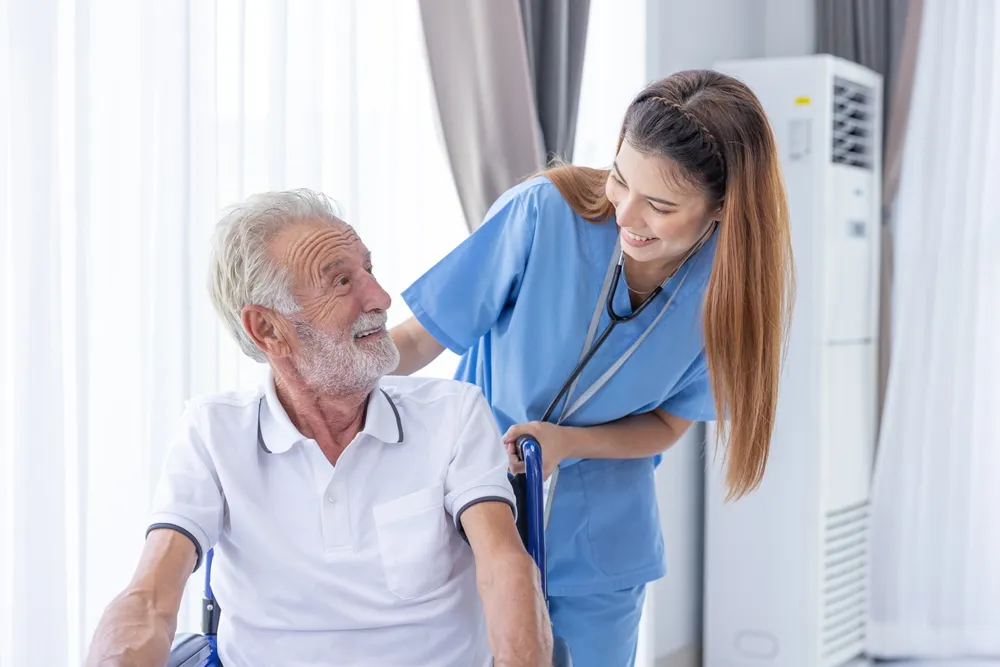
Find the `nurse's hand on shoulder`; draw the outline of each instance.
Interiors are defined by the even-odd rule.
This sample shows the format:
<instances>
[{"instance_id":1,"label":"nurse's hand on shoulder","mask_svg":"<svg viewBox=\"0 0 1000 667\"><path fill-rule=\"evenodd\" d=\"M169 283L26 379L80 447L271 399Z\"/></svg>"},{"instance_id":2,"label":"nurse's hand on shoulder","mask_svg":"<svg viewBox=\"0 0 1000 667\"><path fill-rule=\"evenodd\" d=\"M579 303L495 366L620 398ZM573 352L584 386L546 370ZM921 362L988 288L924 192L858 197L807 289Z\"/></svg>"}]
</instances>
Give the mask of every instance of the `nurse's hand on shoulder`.
<instances>
[{"instance_id":1,"label":"nurse's hand on shoulder","mask_svg":"<svg viewBox=\"0 0 1000 667\"><path fill-rule=\"evenodd\" d=\"M530 422L513 426L504 434L503 439L507 449L511 473L518 474L524 473L525 469L524 463L518 459L516 452L516 440L523 435L530 435L538 441L542 451L543 478L547 479L562 460L569 458L570 436L571 429L546 422Z\"/></svg>"}]
</instances>

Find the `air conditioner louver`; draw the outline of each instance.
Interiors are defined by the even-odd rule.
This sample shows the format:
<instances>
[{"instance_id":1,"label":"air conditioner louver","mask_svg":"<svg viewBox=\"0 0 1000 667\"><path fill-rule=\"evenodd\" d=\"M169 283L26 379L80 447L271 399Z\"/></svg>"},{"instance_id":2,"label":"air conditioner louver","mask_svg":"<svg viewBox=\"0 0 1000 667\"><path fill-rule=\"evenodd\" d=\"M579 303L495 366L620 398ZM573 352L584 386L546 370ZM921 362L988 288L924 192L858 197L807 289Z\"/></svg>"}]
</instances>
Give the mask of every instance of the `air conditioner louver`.
<instances>
[{"instance_id":1,"label":"air conditioner louver","mask_svg":"<svg viewBox=\"0 0 1000 667\"><path fill-rule=\"evenodd\" d=\"M876 119L874 93L873 89L839 77L834 79L834 94L832 139L832 161L837 164L845 164L869 170L873 169L875 150L873 142Z\"/></svg>"},{"instance_id":2,"label":"air conditioner louver","mask_svg":"<svg viewBox=\"0 0 1000 667\"><path fill-rule=\"evenodd\" d=\"M868 542L869 508L867 502L855 505L827 513L825 520L823 561L824 565L822 626L821 631L823 656L830 658L836 656L849 649L855 650L864 643L868 589Z\"/></svg>"}]
</instances>

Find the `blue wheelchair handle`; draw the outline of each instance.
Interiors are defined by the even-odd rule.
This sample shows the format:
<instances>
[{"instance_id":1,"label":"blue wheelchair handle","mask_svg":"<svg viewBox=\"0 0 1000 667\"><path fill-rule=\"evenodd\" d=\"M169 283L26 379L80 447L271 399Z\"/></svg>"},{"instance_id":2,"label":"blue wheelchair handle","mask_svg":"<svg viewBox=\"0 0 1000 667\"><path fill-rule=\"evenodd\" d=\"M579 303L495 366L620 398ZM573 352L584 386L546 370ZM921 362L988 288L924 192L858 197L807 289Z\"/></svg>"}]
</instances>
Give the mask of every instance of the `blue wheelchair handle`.
<instances>
[{"instance_id":1,"label":"blue wheelchair handle","mask_svg":"<svg viewBox=\"0 0 1000 667\"><path fill-rule=\"evenodd\" d=\"M515 450L518 458L525 463L527 490L526 499L528 518L528 551L539 569L543 596L547 601L547 574L545 548L542 459L541 448L537 440L528 434L517 438Z\"/></svg>"}]
</instances>

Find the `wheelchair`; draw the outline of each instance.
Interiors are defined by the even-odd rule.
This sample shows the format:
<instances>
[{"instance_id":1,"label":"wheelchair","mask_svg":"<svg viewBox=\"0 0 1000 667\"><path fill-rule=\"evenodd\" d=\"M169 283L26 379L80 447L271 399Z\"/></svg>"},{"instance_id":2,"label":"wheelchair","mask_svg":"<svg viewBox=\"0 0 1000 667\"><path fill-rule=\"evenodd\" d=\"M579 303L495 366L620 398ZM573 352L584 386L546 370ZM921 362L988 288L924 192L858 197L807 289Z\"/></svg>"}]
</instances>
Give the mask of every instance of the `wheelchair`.
<instances>
[{"instance_id":1,"label":"wheelchair","mask_svg":"<svg viewBox=\"0 0 1000 667\"><path fill-rule=\"evenodd\" d=\"M518 529L529 553L539 568L542 592L547 602L547 572L546 568L541 451L538 442L529 436L523 436L517 440L517 455L525 462L526 474L515 481L515 486L519 518ZM175 637L166 667L223 667L217 648L217 633L221 611L211 587L211 574L213 553L211 549L206 553L204 595L202 610L202 634L180 634ZM553 657L553 667L572 667L572 659L567 645L563 639L554 636Z\"/></svg>"}]
</instances>

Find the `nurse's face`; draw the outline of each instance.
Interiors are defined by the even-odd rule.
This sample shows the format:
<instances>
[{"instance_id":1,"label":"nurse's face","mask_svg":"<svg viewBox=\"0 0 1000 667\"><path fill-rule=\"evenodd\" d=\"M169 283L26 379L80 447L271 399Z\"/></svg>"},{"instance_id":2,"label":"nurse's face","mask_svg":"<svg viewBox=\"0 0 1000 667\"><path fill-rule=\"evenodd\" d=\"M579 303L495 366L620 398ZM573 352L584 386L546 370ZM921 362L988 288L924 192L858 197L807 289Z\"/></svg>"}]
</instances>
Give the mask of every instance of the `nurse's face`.
<instances>
[{"instance_id":1,"label":"nurse's face","mask_svg":"<svg viewBox=\"0 0 1000 667\"><path fill-rule=\"evenodd\" d=\"M392 299L374 278L370 253L350 226L322 222L297 226L275 239L271 249L280 263L290 270L294 297L302 309L288 317L297 335L293 345L293 356L296 367L310 385L327 392L367 390L383 375L393 370L398 362L398 353L386 329L386 313Z\"/></svg>"},{"instance_id":2,"label":"nurse's face","mask_svg":"<svg viewBox=\"0 0 1000 667\"><path fill-rule=\"evenodd\" d=\"M615 207L623 251L634 260L642 262L659 262L672 263L681 259L707 232L710 225L720 214L719 210L712 210L706 198L698 188L683 178L675 165L663 157L639 152L627 142L623 141L606 184L607 197Z\"/></svg>"}]
</instances>

